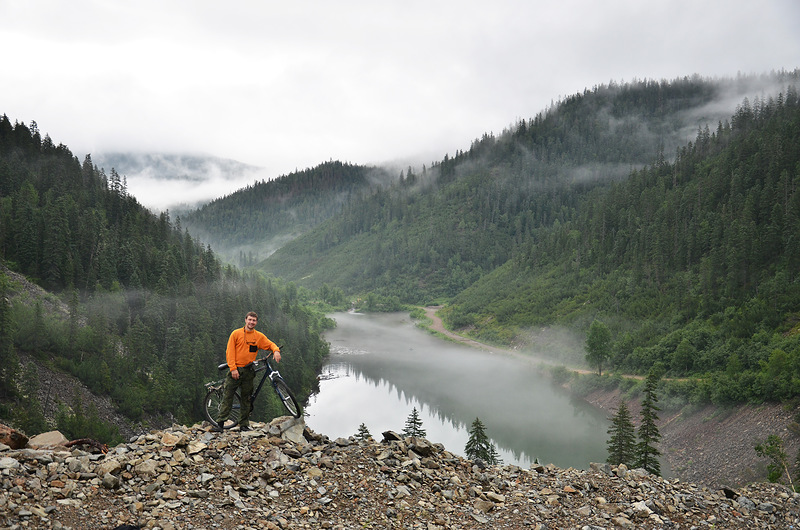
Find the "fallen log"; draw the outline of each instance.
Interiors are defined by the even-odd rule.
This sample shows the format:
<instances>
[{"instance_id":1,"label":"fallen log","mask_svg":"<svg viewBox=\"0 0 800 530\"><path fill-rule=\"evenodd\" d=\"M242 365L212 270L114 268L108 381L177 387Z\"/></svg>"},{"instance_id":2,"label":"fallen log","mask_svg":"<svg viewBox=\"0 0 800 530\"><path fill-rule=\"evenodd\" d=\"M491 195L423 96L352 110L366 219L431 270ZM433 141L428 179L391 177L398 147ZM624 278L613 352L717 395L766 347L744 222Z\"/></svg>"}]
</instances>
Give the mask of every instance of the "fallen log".
<instances>
[{"instance_id":1,"label":"fallen log","mask_svg":"<svg viewBox=\"0 0 800 530\"><path fill-rule=\"evenodd\" d=\"M107 445L92 439L88 438L81 438L66 443L64 447L71 447L77 445L83 445L92 447L100 451L101 453L106 454L108 453L108 447Z\"/></svg>"}]
</instances>

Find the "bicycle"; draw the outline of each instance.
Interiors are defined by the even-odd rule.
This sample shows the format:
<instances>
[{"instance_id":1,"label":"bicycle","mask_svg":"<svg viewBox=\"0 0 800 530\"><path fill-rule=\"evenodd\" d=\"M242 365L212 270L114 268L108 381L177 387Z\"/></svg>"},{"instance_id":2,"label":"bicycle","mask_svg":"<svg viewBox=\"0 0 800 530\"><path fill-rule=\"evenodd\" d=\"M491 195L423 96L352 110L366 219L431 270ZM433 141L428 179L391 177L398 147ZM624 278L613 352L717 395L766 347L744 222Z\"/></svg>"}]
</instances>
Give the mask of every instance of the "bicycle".
<instances>
[{"instance_id":1,"label":"bicycle","mask_svg":"<svg viewBox=\"0 0 800 530\"><path fill-rule=\"evenodd\" d=\"M263 371L265 372L257 386L250 397L251 403L251 408L265 381L269 378L273 388L286 410L295 418L300 418L302 410L294 395L278 371L273 368L268 359L273 355L271 351L267 356L254 362L256 373ZM224 379L206 384L207 391L204 401L204 411L206 419L214 426L223 400ZM239 424L241 408L241 401L240 390L236 389L231 410L229 417L221 427L225 429L231 429ZM230 369L225 362L217 367L221 371Z\"/></svg>"}]
</instances>

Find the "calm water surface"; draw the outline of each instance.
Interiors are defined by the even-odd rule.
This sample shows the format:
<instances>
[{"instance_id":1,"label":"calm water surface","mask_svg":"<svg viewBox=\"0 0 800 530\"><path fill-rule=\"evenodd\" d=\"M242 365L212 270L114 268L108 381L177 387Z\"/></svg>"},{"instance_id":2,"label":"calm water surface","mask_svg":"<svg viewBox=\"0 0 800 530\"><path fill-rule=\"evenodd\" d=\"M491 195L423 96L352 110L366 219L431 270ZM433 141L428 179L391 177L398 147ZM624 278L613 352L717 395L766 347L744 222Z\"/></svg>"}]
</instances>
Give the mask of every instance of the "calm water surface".
<instances>
[{"instance_id":1,"label":"calm water surface","mask_svg":"<svg viewBox=\"0 0 800 530\"><path fill-rule=\"evenodd\" d=\"M538 458L539 463L586 469L590 462L605 462L608 421L605 415L582 401L573 398L536 373L533 362L501 354L492 354L439 339L416 327L406 313L380 314L337 313L331 316L337 321L337 328L326 333L325 337L331 344L331 355L324 369L319 393L308 400L306 421L311 429L332 438L353 436L363 422L376 440L387 430L401 432L414 407L418 410L428 441L441 443L451 452L461 455L469 436L468 429L476 417L480 419L505 463L527 467Z\"/></svg>"}]
</instances>

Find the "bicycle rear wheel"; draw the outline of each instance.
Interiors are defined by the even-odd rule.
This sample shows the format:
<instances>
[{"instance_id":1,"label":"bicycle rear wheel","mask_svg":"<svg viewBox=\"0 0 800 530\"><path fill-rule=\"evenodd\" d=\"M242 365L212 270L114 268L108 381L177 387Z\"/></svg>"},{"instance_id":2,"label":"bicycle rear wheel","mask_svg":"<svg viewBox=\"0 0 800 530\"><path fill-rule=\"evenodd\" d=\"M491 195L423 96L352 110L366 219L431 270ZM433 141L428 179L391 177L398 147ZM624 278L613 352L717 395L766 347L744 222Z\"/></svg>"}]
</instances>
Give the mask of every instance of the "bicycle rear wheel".
<instances>
[{"instance_id":1,"label":"bicycle rear wheel","mask_svg":"<svg viewBox=\"0 0 800 530\"><path fill-rule=\"evenodd\" d=\"M282 379L277 378L273 381L273 385L277 394L281 400L284 406L289 413L296 418L299 418L302 412L301 408L292 392Z\"/></svg>"},{"instance_id":2,"label":"bicycle rear wheel","mask_svg":"<svg viewBox=\"0 0 800 530\"><path fill-rule=\"evenodd\" d=\"M206 395L204 402L204 411L206 419L215 425L221 408L223 397L223 386L216 388L210 388ZM228 429L235 427L239 422L241 411L241 400L239 391L235 391L231 411L229 416L222 427Z\"/></svg>"}]
</instances>

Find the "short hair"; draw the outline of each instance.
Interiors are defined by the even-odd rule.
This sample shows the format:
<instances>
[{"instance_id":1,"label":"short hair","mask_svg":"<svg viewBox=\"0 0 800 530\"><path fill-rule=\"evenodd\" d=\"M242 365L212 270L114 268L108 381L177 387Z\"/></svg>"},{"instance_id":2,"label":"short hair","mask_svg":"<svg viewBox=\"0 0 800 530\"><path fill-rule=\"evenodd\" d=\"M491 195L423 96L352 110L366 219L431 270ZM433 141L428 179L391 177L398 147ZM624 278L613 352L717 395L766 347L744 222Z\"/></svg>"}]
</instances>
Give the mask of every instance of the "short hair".
<instances>
[{"instance_id":1,"label":"short hair","mask_svg":"<svg viewBox=\"0 0 800 530\"><path fill-rule=\"evenodd\" d=\"M253 316L257 321L259 318L259 317L257 313L253 311L251 311L246 314L246 318Z\"/></svg>"}]
</instances>

